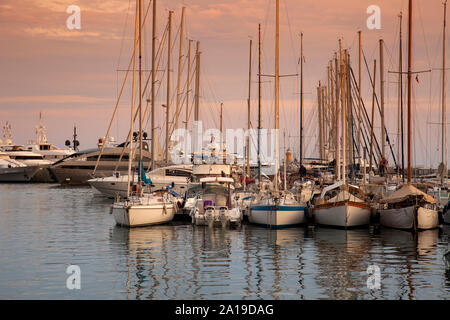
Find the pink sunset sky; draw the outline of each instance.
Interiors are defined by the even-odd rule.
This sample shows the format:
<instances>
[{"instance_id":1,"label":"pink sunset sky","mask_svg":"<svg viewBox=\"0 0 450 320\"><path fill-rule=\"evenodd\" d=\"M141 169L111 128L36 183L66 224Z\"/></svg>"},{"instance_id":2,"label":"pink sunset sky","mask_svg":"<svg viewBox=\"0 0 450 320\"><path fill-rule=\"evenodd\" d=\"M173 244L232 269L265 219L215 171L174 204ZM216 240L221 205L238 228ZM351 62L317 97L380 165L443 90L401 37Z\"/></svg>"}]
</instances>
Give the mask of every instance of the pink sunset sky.
<instances>
[{"instance_id":1,"label":"pink sunset sky","mask_svg":"<svg viewBox=\"0 0 450 320\"><path fill-rule=\"evenodd\" d=\"M71 138L73 126L77 126L81 148L93 147L107 129L125 73L117 69L126 69L132 54L135 6L135 0L0 0L0 125L11 123L14 143L24 144L35 137L34 128L42 112L49 142L63 147L65 140ZM398 69L398 52L399 12L403 11L404 71L406 67L407 13L408 0L280 0L280 73L285 74L299 74L300 31L304 33L304 88L306 157L316 157L318 153L316 139L318 124L316 108L316 87L319 81L326 84L326 66L338 47L338 39L342 39L344 48L349 49L354 70L358 68L358 30L362 30L363 48L371 71L374 59L378 59L378 39L383 38L385 42L385 96L387 117L386 124L396 151L397 141L397 75L387 73ZM247 114L249 39L253 39L252 88L252 126L257 128L257 58L258 22L262 24L262 74L274 73L275 0L157 0L157 34L160 41L167 22L169 9L174 11L173 21L172 88L176 87L178 52L177 36L182 6L186 7L185 32L183 54L187 53L187 39L199 40L202 54L200 114L207 127L218 127L220 102L224 104L224 128L246 128ZM441 0L414 0L413 55L413 70L433 69L432 73L423 73L413 84L414 139L415 143L414 160L415 165L436 166L440 161L440 117L441 72L442 48L443 5ZM280 125L289 137L288 143L294 153L298 153L299 112L298 77L281 79ZM118 118L113 124L111 134L118 140L123 140L128 131L131 84L129 81L119 107ZM273 79L265 78L262 86L263 128L273 127ZM144 28L143 67L148 70L151 66L151 14ZM381 8L381 30L369 30L365 24L369 16L365 11L372 4ZM69 30L65 24L70 14L65 11L72 4L81 8L81 30ZM164 77L160 79L162 85L157 96L158 132L164 131L163 121L166 92ZM366 69L363 65L362 93L367 107L371 107L371 94ZM144 11L151 2L144 0ZM184 85L186 66L182 77ZM165 53L161 69L165 66Z\"/></svg>"}]
</instances>

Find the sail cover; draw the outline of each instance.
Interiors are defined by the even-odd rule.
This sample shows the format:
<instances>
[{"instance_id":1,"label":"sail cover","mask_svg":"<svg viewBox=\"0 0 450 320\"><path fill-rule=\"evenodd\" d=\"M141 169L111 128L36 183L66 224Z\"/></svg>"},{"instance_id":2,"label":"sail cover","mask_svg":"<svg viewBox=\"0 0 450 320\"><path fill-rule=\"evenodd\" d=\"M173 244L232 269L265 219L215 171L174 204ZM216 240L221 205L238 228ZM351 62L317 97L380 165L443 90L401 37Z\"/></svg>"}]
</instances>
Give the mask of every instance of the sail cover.
<instances>
[{"instance_id":1,"label":"sail cover","mask_svg":"<svg viewBox=\"0 0 450 320\"><path fill-rule=\"evenodd\" d=\"M436 203L435 199L431 196L421 191L415 187L409 184L405 184L398 190L394 192L388 196L380 200L381 203L388 203L390 204L403 202L404 201L411 197L419 199L432 204Z\"/></svg>"}]
</instances>

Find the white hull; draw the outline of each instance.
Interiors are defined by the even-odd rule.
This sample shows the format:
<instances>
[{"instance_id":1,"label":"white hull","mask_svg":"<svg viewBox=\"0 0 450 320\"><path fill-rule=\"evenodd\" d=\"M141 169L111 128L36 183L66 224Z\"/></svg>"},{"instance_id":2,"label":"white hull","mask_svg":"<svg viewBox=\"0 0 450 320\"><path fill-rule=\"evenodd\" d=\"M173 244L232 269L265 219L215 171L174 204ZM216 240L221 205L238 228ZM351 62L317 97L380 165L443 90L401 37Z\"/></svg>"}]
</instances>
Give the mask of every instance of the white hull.
<instances>
[{"instance_id":1,"label":"white hull","mask_svg":"<svg viewBox=\"0 0 450 320\"><path fill-rule=\"evenodd\" d=\"M276 228L279 227L287 227L306 223L307 221L305 213L305 208L297 205L293 205L291 206L287 205L277 206L270 205L268 206L250 206L248 214L248 219L250 223L262 225Z\"/></svg>"},{"instance_id":2,"label":"white hull","mask_svg":"<svg viewBox=\"0 0 450 320\"><path fill-rule=\"evenodd\" d=\"M436 210L427 209L420 207L416 210L414 206L410 206L410 207L394 209L388 209L380 210L380 224L386 227L409 230L414 229L415 223L415 217L417 213L417 229L432 229L438 227L438 215Z\"/></svg>"},{"instance_id":3,"label":"white hull","mask_svg":"<svg viewBox=\"0 0 450 320\"><path fill-rule=\"evenodd\" d=\"M333 206L329 206L322 208L319 206L314 209L314 219L317 224L330 226L347 228L348 227L355 227L369 225L370 223L371 209L364 205L355 205L344 202L346 203L338 204Z\"/></svg>"},{"instance_id":4,"label":"white hull","mask_svg":"<svg viewBox=\"0 0 450 320\"><path fill-rule=\"evenodd\" d=\"M29 182L35 174L40 168L38 167L14 167L12 168L0 168L0 182Z\"/></svg>"},{"instance_id":5,"label":"white hull","mask_svg":"<svg viewBox=\"0 0 450 320\"><path fill-rule=\"evenodd\" d=\"M175 210L173 203L167 204L133 205L127 205L124 203L118 203L113 205L112 209L112 213L117 224L123 226L131 227L146 226L166 223L171 221L174 218Z\"/></svg>"}]
</instances>

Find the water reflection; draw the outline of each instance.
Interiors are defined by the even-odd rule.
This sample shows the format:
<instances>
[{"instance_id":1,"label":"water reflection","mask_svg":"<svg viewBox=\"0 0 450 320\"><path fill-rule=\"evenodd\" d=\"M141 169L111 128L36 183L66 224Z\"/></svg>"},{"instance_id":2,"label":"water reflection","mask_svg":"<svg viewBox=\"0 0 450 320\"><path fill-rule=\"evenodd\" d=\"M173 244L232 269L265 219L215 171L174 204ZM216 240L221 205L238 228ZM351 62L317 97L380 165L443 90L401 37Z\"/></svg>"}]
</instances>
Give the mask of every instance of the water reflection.
<instances>
[{"instance_id":1,"label":"water reflection","mask_svg":"<svg viewBox=\"0 0 450 320\"><path fill-rule=\"evenodd\" d=\"M446 270L443 256L449 246L450 226L417 233L374 227L360 230L342 230L308 227L273 230L246 225L236 230L225 230L220 228L196 227L186 223L131 229L116 227L109 211L111 201L93 196L90 189L56 188L50 185L0 185L0 297L16 299L252 299L450 299L450 271ZM76 264L82 268L82 291L65 290L67 264ZM367 288L367 268L370 264L379 266L381 273L381 288L373 291Z\"/></svg>"},{"instance_id":2,"label":"water reflection","mask_svg":"<svg viewBox=\"0 0 450 320\"><path fill-rule=\"evenodd\" d=\"M417 234L389 229L339 230L323 228L295 228L279 230L271 230L245 225L239 230L230 230L218 228L196 227L189 224L180 224L145 228L128 229L117 227L112 228L111 239L117 253L124 257L127 277L124 281L128 299L303 299L413 299L423 297L416 295L417 288L432 287L436 285L436 269L442 264L436 251L439 246L439 230L428 230ZM375 264L381 268L381 290L371 290L367 288L367 267ZM448 291L450 281L446 272L442 278Z\"/></svg>"}]
</instances>

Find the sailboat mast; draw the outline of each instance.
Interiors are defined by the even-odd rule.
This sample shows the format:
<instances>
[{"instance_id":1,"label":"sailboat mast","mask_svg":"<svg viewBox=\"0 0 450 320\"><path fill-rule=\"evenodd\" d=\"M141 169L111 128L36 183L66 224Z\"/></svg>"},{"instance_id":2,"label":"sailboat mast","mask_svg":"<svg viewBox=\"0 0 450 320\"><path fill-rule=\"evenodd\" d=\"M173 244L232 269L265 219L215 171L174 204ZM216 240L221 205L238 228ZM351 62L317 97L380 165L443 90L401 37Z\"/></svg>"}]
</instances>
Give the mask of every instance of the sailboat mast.
<instances>
[{"instance_id":1,"label":"sailboat mast","mask_svg":"<svg viewBox=\"0 0 450 320\"><path fill-rule=\"evenodd\" d=\"M303 164L303 31L300 36L300 46L301 50L300 53L300 151L299 149L300 168Z\"/></svg>"},{"instance_id":2,"label":"sailboat mast","mask_svg":"<svg viewBox=\"0 0 450 320\"><path fill-rule=\"evenodd\" d=\"M200 87L199 89L200 83L200 41L197 41L196 46L196 68L195 73L196 71L195 86L195 95L194 97L195 101L194 110L194 121L199 121L199 94Z\"/></svg>"},{"instance_id":3,"label":"sailboat mast","mask_svg":"<svg viewBox=\"0 0 450 320\"><path fill-rule=\"evenodd\" d=\"M133 60L133 65L132 88L132 99L131 103L130 126L130 139L129 156L128 165L127 188L127 197L131 196L130 195L131 169L132 161L134 160L133 147L133 140L134 114L135 92L135 87L136 53L137 53L136 46L137 29L138 27L137 23L138 19L136 16L135 21L134 41ZM138 15L138 7L140 3L136 2L136 15Z\"/></svg>"},{"instance_id":4,"label":"sailboat mast","mask_svg":"<svg viewBox=\"0 0 450 320\"><path fill-rule=\"evenodd\" d=\"M358 40L359 45L358 56L359 59L358 70L358 120L359 118L358 125L358 130L357 141L360 161L359 162L361 166L362 162L361 159L363 159L362 155L363 153L361 148L362 148L361 140L362 124L362 107L361 86L361 76L362 54L362 42L361 31L358 31ZM365 164L365 157L364 159L364 166Z\"/></svg>"},{"instance_id":5,"label":"sailboat mast","mask_svg":"<svg viewBox=\"0 0 450 320\"><path fill-rule=\"evenodd\" d=\"M381 152L382 158L385 158L385 144L386 140L385 123L385 111L384 90L384 67L383 46L383 41L381 38L379 41L379 47L380 69L380 84L381 106L381 148Z\"/></svg>"},{"instance_id":6,"label":"sailboat mast","mask_svg":"<svg viewBox=\"0 0 450 320\"><path fill-rule=\"evenodd\" d=\"M276 23L275 46L275 136L276 134L275 141L275 190L279 190L278 182L279 160L279 100L279 0L276 0Z\"/></svg>"},{"instance_id":7,"label":"sailboat mast","mask_svg":"<svg viewBox=\"0 0 450 320\"><path fill-rule=\"evenodd\" d=\"M261 24L258 24L258 146L257 150L258 170L258 183L260 183L261 179L261 169L260 148L260 142L261 120Z\"/></svg>"},{"instance_id":8,"label":"sailboat mast","mask_svg":"<svg viewBox=\"0 0 450 320\"><path fill-rule=\"evenodd\" d=\"M445 178L447 175L447 157L446 134L446 99L445 76L445 70L446 66L445 62L446 52L445 40L446 30L446 5L447 1L443 2L444 8L443 31L443 42L442 65L442 145L441 149L442 153L442 162L444 169L445 173L443 172L441 176L441 184L444 185Z\"/></svg>"},{"instance_id":9,"label":"sailboat mast","mask_svg":"<svg viewBox=\"0 0 450 320\"><path fill-rule=\"evenodd\" d=\"M151 82L151 140L151 170L155 169L155 142L156 138L155 131L155 91L156 69L157 67L155 62L156 52L156 4L157 0L153 0L152 25L152 59Z\"/></svg>"},{"instance_id":10,"label":"sailboat mast","mask_svg":"<svg viewBox=\"0 0 450 320\"><path fill-rule=\"evenodd\" d=\"M402 180L404 183L404 167L405 169L404 162L404 134L403 107L403 52L402 47L403 49L402 40L402 12L400 12L399 18L400 18L399 49L399 84L400 106L400 120L399 118L400 124L400 134L399 138L401 139L401 146L402 176Z\"/></svg>"},{"instance_id":11,"label":"sailboat mast","mask_svg":"<svg viewBox=\"0 0 450 320\"><path fill-rule=\"evenodd\" d=\"M373 152L374 132L374 117L375 111L374 113L375 107L375 98L376 92L375 94L376 78L376 60L374 60L374 73L372 87L372 93L373 91L372 100L372 105L371 124L371 135L370 146L369 165L369 174L370 174L372 167L373 161L372 163L373 156Z\"/></svg>"},{"instance_id":12,"label":"sailboat mast","mask_svg":"<svg viewBox=\"0 0 450 320\"><path fill-rule=\"evenodd\" d=\"M250 176L250 135L251 123L250 119L251 111L251 104L250 100L251 96L251 88L252 58L252 41L250 38L249 53L249 68L248 89L248 100L247 98L248 106L247 126L248 130L247 142L246 155L246 173L249 178Z\"/></svg>"},{"instance_id":13,"label":"sailboat mast","mask_svg":"<svg viewBox=\"0 0 450 320\"><path fill-rule=\"evenodd\" d=\"M194 40L189 40L188 43L188 54L187 61L188 59L186 86L186 98L185 119L185 154L186 160L187 162L188 141L187 137L188 131L189 111L189 99L190 87L191 67L191 51L192 41Z\"/></svg>"},{"instance_id":14,"label":"sailboat mast","mask_svg":"<svg viewBox=\"0 0 450 320\"><path fill-rule=\"evenodd\" d=\"M143 155L142 152L143 144L142 137L143 139L142 124L142 0L138 0L139 4L139 29L138 27L139 33L139 173L142 166ZM139 177L139 182L140 180L140 175Z\"/></svg>"},{"instance_id":15,"label":"sailboat mast","mask_svg":"<svg viewBox=\"0 0 450 320\"><path fill-rule=\"evenodd\" d=\"M408 127L407 128L407 148L408 146L407 155L408 177L408 184L411 184L411 95L412 91L411 86L411 73L412 57L411 53L412 45L412 0L409 0L408 11L408 73L407 71L408 88L407 114Z\"/></svg>"},{"instance_id":16,"label":"sailboat mast","mask_svg":"<svg viewBox=\"0 0 450 320\"><path fill-rule=\"evenodd\" d=\"M340 70L340 66L338 62L337 54L336 52L334 57L335 65L335 92L336 114L336 168L336 180L341 180L341 153L340 124L340 100L339 91L340 85L339 78Z\"/></svg>"},{"instance_id":17,"label":"sailboat mast","mask_svg":"<svg viewBox=\"0 0 450 320\"><path fill-rule=\"evenodd\" d=\"M170 106L170 85L171 59L172 27L172 17L173 11L169 11L168 24L168 42L167 65L167 81L166 112L166 124L165 147L165 161L167 165L169 156L169 128Z\"/></svg>"},{"instance_id":18,"label":"sailboat mast","mask_svg":"<svg viewBox=\"0 0 450 320\"><path fill-rule=\"evenodd\" d=\"M175 123L173 127L175 131L178 127L180 108L181 96L180 92L181 74L182 59L183 51L183 40L184 24L184 20L185 8L183 5L182 9L180 26L179 45L178 67L177 78L177 93L176 102Z\"/></svg>"}]
</instances>

